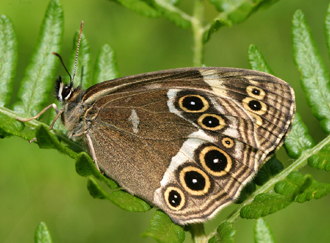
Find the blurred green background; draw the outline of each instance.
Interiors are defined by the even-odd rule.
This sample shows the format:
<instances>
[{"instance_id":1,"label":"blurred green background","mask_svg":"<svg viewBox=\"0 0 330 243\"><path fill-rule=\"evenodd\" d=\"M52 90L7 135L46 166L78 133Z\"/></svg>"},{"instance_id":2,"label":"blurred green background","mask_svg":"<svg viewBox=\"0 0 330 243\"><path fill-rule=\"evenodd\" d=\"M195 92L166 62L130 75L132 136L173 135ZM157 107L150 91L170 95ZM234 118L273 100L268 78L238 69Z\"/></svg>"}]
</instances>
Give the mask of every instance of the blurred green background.
<instances>
[{"instance_id":1,"label":"blurred green background","mask_svg":"<svg viewBox=\"0 0 330 243\"><path fill-rule=\"evenodd\" d=\"M86 188L86 179L75 174L74 161L66 156L52 150L40 150L36 144L30 144L25 140L14 138L0 140L0 242L12 243L21 242L33 242L34 231L40 221L45 221L55 242L155 242L150 238L140 238L140 234L147 229L154 210L147 213L127 213L107 201L92 199ZM192 66L192 36L190 30L182 30L164 18L146 18L122 7L113 2L104 0L70 0L62 1L65 20L65 30L62 54L66 61L72 48L73 33L79 28L81 19L85 21L84 32L90 43L94 61L100 46L107 43L115 49L121 76L173 68ZM287 81L295 88L297 96L297 110L302 116L316 142L320 141L325 136L307 105L300 86L299 74L293 63L291 41L291 18L296 9L302 9L311 28L325 63L329 67L328 53L324 36L324 18L330 0L293 0L287 1L281 0L269 9L257 12L246 21L231 28L226 27L213 35L205 50L205 65L210 66L226 66L248 68L247 51L250 44L255 44L262 52L276 75ZM265 218L271 227L278 242L330 242L330 195L321 199L301 204L295 203L283 210ZM18 64L15 85L16 91L36 42L41 23L49 1L41 0L0 0L0 14L5 14L13 21L18 39ZM253 227L256 221L240 219L235 225L237 231L236 242L253 242ZM236 206L232 205L224 210L213 220L206 224L206 230L213 230ZM328 173L305 167L302 172L312 174L317 181L330 183L330 177ZM280 159L286 166L293 161L288 159L283 150L278 152ZM207 18L211 19L216 12L207 4ZM185 9L190 10L190 1L183 1ZM63 68L59 68L58 74L64 74ZM191 242L189 233L185 242Z\"/></svg>"}]
</instances>

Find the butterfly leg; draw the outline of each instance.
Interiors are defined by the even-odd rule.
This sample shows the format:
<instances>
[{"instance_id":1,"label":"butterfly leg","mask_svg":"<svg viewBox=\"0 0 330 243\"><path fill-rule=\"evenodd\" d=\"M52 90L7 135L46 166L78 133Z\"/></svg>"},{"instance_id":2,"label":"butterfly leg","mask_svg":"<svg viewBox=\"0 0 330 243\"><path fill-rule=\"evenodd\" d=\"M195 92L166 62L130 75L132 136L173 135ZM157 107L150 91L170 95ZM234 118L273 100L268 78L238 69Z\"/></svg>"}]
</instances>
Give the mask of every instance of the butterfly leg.
<instances>
[{"instance_id":1,"label":"butterfly leg","mask_svg":"<svg viewBox=\"0 0 330 243\"><path fill-rule=\"evenodd\" d=\"M24 122L31 121L31 120L39 118L40 116L48 110L52 108L56 111L57 115L56 116L53 120L49 127L49 130L52 130L55 123L58 118L60 117L64 110L63 109L59 110L58 109L55 103L51 104L46 107L40 112L36 115L30 118L15 118L18 120ZM37 138L36 137L29 141L30 143L34 142Z\"/></svg>"}]
</instances>

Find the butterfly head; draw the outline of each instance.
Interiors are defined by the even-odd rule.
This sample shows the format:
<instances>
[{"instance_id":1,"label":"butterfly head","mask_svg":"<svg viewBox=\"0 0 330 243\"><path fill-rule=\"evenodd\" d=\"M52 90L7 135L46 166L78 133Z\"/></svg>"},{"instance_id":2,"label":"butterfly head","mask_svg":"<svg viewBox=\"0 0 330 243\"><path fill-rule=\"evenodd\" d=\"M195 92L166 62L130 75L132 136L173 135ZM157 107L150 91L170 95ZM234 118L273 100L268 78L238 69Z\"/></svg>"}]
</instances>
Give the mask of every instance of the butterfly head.
<instances>
[{"instance_id":1,"label":"butterfly head","mask_svg":"<svg viewBox=\"0 0 330 243\"><path fill-rule=\"evenodd\" d=\"M68 84L64 84L61 77L60 75L56 82L55 90L55 94L58 101L60 102L64 102L70 99L72 95L74 92L75 88L73 87L73 83L71 82Z\"/></svg>"},{"instance_id":2,"label":"butterfly head","mask_svg":"<svg viewBox=\"0 0 330 243\"><path fill-rule=\"evenodd\" d=\"M56 82L55 90L55 94L58 101L64 103L76 99L78 95L80 97L82 92L80 91L82 91L80 86L76 87L75 88L72 81L68 84L64 84L61 77L60 75Z\"/></svg>"}]
</instances>

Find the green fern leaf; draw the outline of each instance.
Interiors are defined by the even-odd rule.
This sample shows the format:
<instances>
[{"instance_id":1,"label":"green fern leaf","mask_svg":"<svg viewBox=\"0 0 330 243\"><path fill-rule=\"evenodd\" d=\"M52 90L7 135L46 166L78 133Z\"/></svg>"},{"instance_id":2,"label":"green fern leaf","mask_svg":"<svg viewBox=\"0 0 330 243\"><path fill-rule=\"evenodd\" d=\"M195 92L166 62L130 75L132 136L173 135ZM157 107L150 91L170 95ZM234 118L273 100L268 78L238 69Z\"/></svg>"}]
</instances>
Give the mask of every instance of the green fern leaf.
<instances>
[{"instance_id":1,"label":"green fern leaf","mask_svg":"<svg viewBox=\"0 0 330 243\"><path fill-rule=\"evenodd\" d=\"M58 62L57 58L51 53L56 52L60 52L61 48L63 32L63 13L61 5L58 0L52 0L48 6L45 17L43 21L38 39L32 55L30 63L26 69L25 75L22 81L18 97L18 101L14 106L15 111L28 117L34 116L45 107L49 97L48 96L53 87L53 80Z\"/></svg>"},{"instance_id":2,"label":"green fern leaf","mask_svg":"<svg viewBox=\"0 0 330 243\"><path fill-rule=\"evenodd\" d=\"M212 34L218 31L221 27L226 26L232 26L232 22L224 19L218 18L214 20L213 21L209 27L204 31L203 38L203 42L206 43L210 39Z\"/></svg>"},{"instance_id":3,"label":"green fern leaf","mask_svg":"<svg viewBox=\"0 0 330 243\"><path fill-rule=\"evenodd\" d=\"M317 48L310 29L306 22L304 15L301 10L295 12L292 22L293 24L292 30L293 40L293 52L296 65L301 74L301 81L308 103L312 110L315 117L320 121L322 129L327 133L330 133L330 98L329 75L324 63Z\"/></svg>"},{"instance_id":4,"label":"green fern leaf","mask_svg":"<svg viewBox=\"0 0 330 243\"><path fill-rule=\"evenodd\" d=\"M328 8L326 13L325 22L325 31L326 41L328 49L329 54L330 56L330 5L329 3Z\"/></svg>"},{"instance_id":5,"label":"green fern leaf","mask_svg":"<svg viewBox=\"0 0 330 243\"><path fill-rule=\"evenodd\" d=\"M301 177L298 172L291 172L285 180L280 181L275 185L274 189L277 194L271 193L262 193L256 196L251 204L244 206L241 210L239 215L243 218L254 218L256 219L271 214L284 208L292 203L298 194L305 192L303 191L310 186L312 181L311 176L307 175Z\"/></svg>"},{"instance_id":6,"label":"green fern leaf","mask_svg":"<svg viewBox=\"0 0 330 243\"><path fill-rule=\"evenodd\" d=\"M256 222L254 229L254 235L255 243L274 243L276 242L272 232L269 226L266 221L262 218L259 218Z\"/></svg>"},{"instance_id":7,"label":"green fern leaf","mask_svg":"<svg viewBox=\"0 0 330 243\"><path fill-rule=\"evenodd\" d=\"M325 196L330 193L330 184L326 183L320 183L314 180L312 180L312 182L309 187L304 190L303 192L296 196L295 201L296 202L302 203L310 200L314 198L315 199L319 199L324 196Z\"/></svg>"},{"instance_id":8,"label":"green fern leaf","mask_svg":"<svg viewBox=\"0 0 330 243\"><path fill-rule=\"evenodd\" d=\"M77 157L75 165L76 169L76 171L79 175L84 177L93 176L99 180L104 182L110 189L117 189L118 185L112 180L106 177L96 168L95 163L85 152L81 152Z\"/></svg>"},{"instance_id":9,"label":"green fern leaf","mask_svg":"<svg viewBox=\"0 0 330 243\"><path fill-rule=\"evenodd\" d=\"M150 210L151 206L147 203L141 199L138 198L124 191L120 190L114 191L109 194L104 191L99 185L96 181L96 180L91 177L89 177L87 183L87 187L92 197L100 199L107 199L119 207L127 211L132 212L145 212Z\"/></svg>"},{"instance_id":10,"label":"green fern leaf","mask_svg":"<svg viewBox=\"0 0 330 243\"><path fill-rule=\"evenodd\" d=\"M115 2L116 2L129 9L141 15L148 17L157 17L161 16L161 13L147 2L142 0L111 0Z\"/></svg>"},{"instance_id":11,"label":"green fern leaf","mask_svg":"<svg viewBox=\"0 0 330 243\"><path fill-rule=\"evenodd\" d=\"M165 0L155 0L155 6L159 11L161 13L172 22L179 27L184 29L192 27L191 26L191 18L185 13L179 9L174 6L174 4L169 1Z\"/></svg>"},{"instance_id":12,"label":"green fern leaf","mask_svg":"<svg viewBox=\"0 0 330 243\"><path fill-rule=\"evenodd\" d=\"M254 45L250 45L248 51L248 58L251 69L264 72L271 74L273 74L272 70L271 69L264 58L260 50Z\"/></svg>"},{"instance_id":13,"label":"green fern leaf","mask_svg":"<svg viewBox=\"0 0 330 243\"><path fill-rule=\"evenodd\" d=\"M255 1L243 0L234 1L230 0L210 0L208 1L216 7L216 8L222 15L227 16L228 20L232 21L234 23L238 23L243 21L248 18L248 17L260 7L268 7L273 4L277 2L279 0L259 0Z\"/></svg>"},{"instance_id":14,"label":"green fern leaf","mask_svg":"<svg viewBox=\"0 0 330 243\"><path fill-rule=\"evenodd\" d=\"M8 105L12 91L12 85L14 80L17 62L17 41L12 22L5 15L1 15L0 18L0 88L0 107Z\"/></svg>"},{"instance_id":15,"label":"green fern leaf","mask_svg":"<svg viewBox=\"0 0 330 243\"><path fill-rule=\"evenodd\" d=\"M45 223L44 222L40 222L36 229L35 234L35 243L52 243L52 241L50 233Z\"/></svg>"},{"instance_id":16,"label":"green fern leaf","mask_svg":"<svg viewBox=\"0 0 330 243\"><path fill-rule=\"evenodd\" d=\"M208 242L209 243L234 243L234 237L236 233L236 230L231 223L227 222L224 222L220 224L221 225L217 228L217 232L216 235L211 238Z\"/></svg>"},{"instance_id":17,"label":"green fern leaf","mask_svg":"<svg viewBox=\"0 0 330 243\"><path fill-rule=\"evenodd\" d=\"M283 164L278 160L277 160L276 156L274 156L270 159L261 167L253 181L259 186L264 184L277 174L283 170Z\"/></svg>"},{"instance_id":18,"label":"green fern leaf","mask_svg":"<svg viewBox=\"0 0 330 243\"><path fill-rule=\"evenodd\" d=\"M115 54L114 50L108 45L107 44L102 46L98 54L95 65L94 71L93 84L95 84L108 80L114 79L119 77L119 72Z\"/></svg>"},{"instance_id":19,"label":"green fern leaf","mask_svg":"<svg viewBox=\"0 0 330 243\"><path fill-rule=\"evenodd\" d=\"M240 216L243 218L252 219L256 219L271 214L280 210L286 207L291 203L293 199L291 197L287 196L278 195L265 193L261 193L255 197L252 203L243 207L240 212Z\"/></svg>"},{"instance_id":20,"label":"green fern leaf","mask_svg":"<svg viewBox=\"0 0 330 243\"><path fill-rule=\"evenodd\" d=\"M153 238L158 242L163 243L181 243L184 241L185 237L185 233L182 227L175 224L172 221L165 213L159 210L157 210L152 219L149 228L140 236L147 237L149 236Z\"/></svg>"},{"instance_id":21,"label":"green fern leaf","mask_svg":"<svg viewBox=\"0 0 330 243\"><path fill-rule=\"evenodd\" d=\"M308 158L308 164L312 167L321 170L330 171L330 144L326 144L321 150L319 150L317 154L315 154Z\"/></svg>"},{"instance_id":22,"label":"green fern leaf","mask_svg":"<svg viewBox=\"0 0 330 243\"><path fill-rule=\"evenodd\" d=\"M276 184L274 188L275 192L281 195L286 196L293 196L293 199L311 185L312 181L312 177L309 175L303 175L298 172L294 171L295 172L292 172L287 176L285 180L280 181Z\"/></svg>"},{"instance_id":23,"label":"green fern leaf","mask_svg":"<svg viewBox=\"0 0 330 243\"><path fill-rule=\"evenodd\" d=\"M309 135L308 130L306 126L303 122L302 119L299 114L296 113L293 123L291 131L285 141L284 145L288 155L292 158L299 158L303 151L307 149L311 148L314 146L314 142L311 136Z\"/></svg>"}]
</instances>

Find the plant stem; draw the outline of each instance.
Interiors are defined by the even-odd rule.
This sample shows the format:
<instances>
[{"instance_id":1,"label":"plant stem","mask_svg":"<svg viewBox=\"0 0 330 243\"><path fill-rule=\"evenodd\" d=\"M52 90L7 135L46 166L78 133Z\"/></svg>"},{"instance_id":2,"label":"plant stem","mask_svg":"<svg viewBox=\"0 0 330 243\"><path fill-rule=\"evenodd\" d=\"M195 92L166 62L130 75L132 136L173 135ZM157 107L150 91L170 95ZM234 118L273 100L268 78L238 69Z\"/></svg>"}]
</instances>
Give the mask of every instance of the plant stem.
<instances>
[{"instance_id":1,"label":"plant stem","mask_svg":"<svg viewBox=\"0 0 330 243\"><path fill-rule=\"evenodd\" d=\"M192 235L192 237L194 241L194 243L206 243L208 241L208 237L205 235L204 224L200 223L196 223L198 224L191 224L190 227L190 231Z\"/></svg>"},{"instance_id":2,"label":"plant stem","mask_svg":"<svg viewBox=\"0 0 330 243\"><path fill-rule=\"evenodd\" d=\"M204 49L203 36L204 31L203 30L202 24L203 20L204 8L202 1L204 0L194 0L194 11L192 21L192 29L194 41L193 55L193 66L198 67L202 66L203 62L203 53Z\"/></svg>"}]
</instances>

